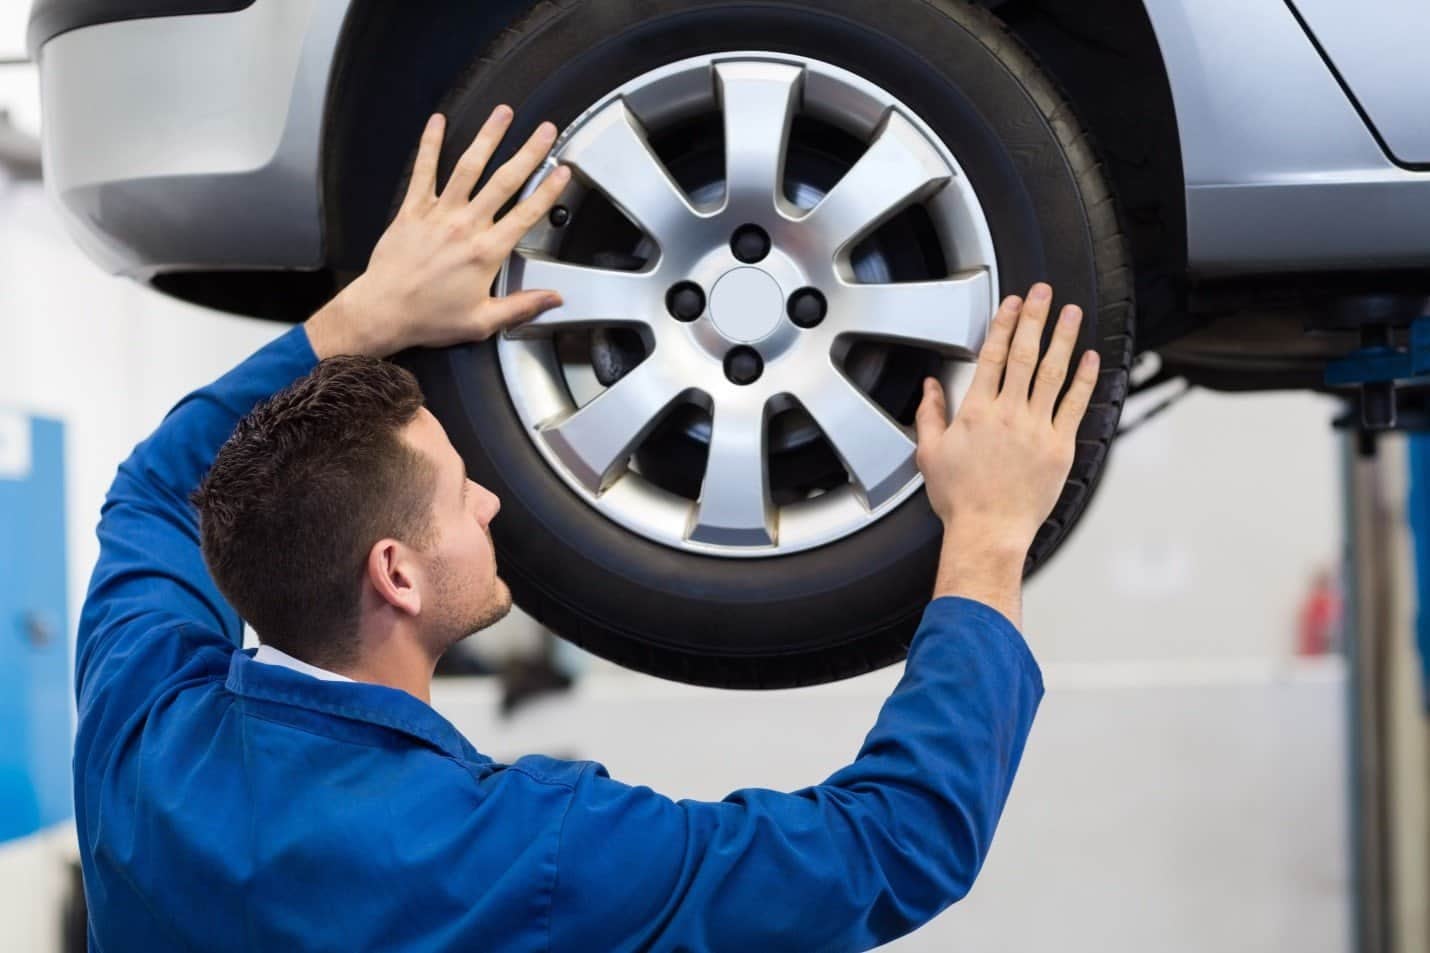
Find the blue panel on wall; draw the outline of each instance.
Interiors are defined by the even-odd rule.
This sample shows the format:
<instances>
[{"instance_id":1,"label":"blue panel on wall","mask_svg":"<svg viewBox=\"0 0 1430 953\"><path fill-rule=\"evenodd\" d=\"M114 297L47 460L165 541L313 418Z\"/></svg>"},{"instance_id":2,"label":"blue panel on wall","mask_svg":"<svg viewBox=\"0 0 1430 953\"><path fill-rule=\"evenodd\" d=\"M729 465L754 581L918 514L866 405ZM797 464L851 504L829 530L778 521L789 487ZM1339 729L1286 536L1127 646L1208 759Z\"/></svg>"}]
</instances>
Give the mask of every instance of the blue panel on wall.
<instances>
[{"instance_id":1,"label":"blue panel on wall","mask_svg":"<svg viewBox=\"0 0 1430 953\"><path fill-rule=\"evenodd\" d=\"M58 421L0 413L0 841L22 836L69 817L72 812L70 776L71 752L69 634L66 605L66 545L63 428Z\"/></svg>"},{"instance_id":2,"label":"blue panel on wall","mask_svg":"<svg viewBox=\"0 0 1430 953\"><path fill-rule=\"evenodd\" d=\"M1409 439L1409 450L1411 477L1407 505L1412 532L1417 584L1417 603L1416 630L1423 677L1423 696L1427 710L1430 710L1430 435L1414 434Z\"/></svg>"}]
</instances>

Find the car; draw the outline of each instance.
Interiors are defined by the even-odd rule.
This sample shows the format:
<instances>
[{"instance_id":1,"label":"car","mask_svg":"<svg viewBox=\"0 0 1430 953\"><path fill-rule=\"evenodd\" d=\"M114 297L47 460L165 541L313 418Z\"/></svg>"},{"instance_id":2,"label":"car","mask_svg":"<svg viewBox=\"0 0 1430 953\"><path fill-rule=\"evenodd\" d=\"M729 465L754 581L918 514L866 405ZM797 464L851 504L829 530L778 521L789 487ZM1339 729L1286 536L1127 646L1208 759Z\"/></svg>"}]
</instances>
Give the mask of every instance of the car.
<instances>
[{"instance_id":1,"label":"car","mask_svg":"<svg viewBox=\"0 0 1430 953\"><path fill-rule=\"evenodd\" d=\"M1430 8L1420 0L889 0L428 0L398 4L372 0L37 0L28 39L41 71L45 181L78 241L103 266L188 301L278 320L299 321L361 271L401 192L425 116L439 108L450 119L442 175L498 102L519 106L508 150L544 118L561 130L549 160L527 189L561 161L575 172L558 205L505 266L498 288L557 287L564 307L485 344L403 355L470 469L505 505L494 529L503 571L521 607L562 636L623 665L668 678L731 688L781 688L849 677L901 659L930 591L941 531L922 494L910 424L926 374L960 394L998 298L1044 280L1087 312L1081 345L1099 349L1103 367L1066 488L1028 556L1028 572L1047 562L1084 512L1106 464L1137 359L1151 362L1138 387L1176 378L1223 389L1318 388L1406 336L1430 294L1430 122L1415 65L1430 33ZM1400 398L1385 380L1365 383L1367 418L1385 424Z\"/></svg>"}]
</instances>

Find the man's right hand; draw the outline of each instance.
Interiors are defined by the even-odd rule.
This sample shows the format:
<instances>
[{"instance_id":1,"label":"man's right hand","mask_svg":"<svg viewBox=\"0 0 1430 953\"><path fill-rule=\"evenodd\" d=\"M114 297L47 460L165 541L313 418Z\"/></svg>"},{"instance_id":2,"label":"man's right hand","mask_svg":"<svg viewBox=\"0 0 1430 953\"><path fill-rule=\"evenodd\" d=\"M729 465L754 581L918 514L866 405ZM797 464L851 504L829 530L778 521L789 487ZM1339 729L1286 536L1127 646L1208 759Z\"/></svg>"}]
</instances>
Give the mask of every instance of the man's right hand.
<instances>
[{"instance_id":1,"label":"man's right hand","mask_svg":"<svg viewBox=\"0 0 1430 953\"><path fill-rule=\"evenodd\" d=\"M310 339L319 358L344 353L383 357L410 347L439 347L483 340L502 329L524 322L561 303L556 291L527 289L497 298L489 293L495 278L523 236L550 211L570 177L570 169L560 165L547 174L538 187L499 218L498 214L547 157L558 132L552 123L542 123L522 147L472 195L514 118L511 108L502 105L493 112L457 162L440 193L437 187L438 164L446 121L439 113L430 118L421 140L404 201L373 250L367 269L307 323Z\"/></svg>"},{"instance_id":2,"label":"man's right hand","mask_svg":"<svg viewBox=\"0 0 1430 953\"><path fill-rule=\"evenodd\" d=\"M937 382L929 378L917 415L918 465L925 479L930 504L945 526L945 539L935 596L958 595L988 603L1019 625L1022 566L1035 535L1057 501L1072 465L1077 430L1097 382L1098 354L1087 350L1061 403L1057 398L1066 380L1083 311L1075 305L1063 307L1047 353L1039 363L1040 344L1052 301L1052 289L1042 282L1032 288L1025 302L1014 296L1004 300L993 321L968 392L950 425L945 395Z\"/></svg>"}]
</instances>

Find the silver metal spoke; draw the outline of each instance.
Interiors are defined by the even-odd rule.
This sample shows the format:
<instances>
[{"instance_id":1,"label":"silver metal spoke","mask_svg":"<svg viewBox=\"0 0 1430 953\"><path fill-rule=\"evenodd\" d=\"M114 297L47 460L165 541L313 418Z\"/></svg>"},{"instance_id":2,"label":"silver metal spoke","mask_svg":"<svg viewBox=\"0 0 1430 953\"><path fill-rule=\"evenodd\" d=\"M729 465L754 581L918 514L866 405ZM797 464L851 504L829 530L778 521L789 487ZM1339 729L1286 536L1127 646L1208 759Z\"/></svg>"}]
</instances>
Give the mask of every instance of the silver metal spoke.
<instances>
[{"instance_id":1,"label":"silver metal spoke","mask_svg":"<svg viewBox=\"0 0 1430 953\"><path fill-rule=\"evenodd\" d=\"M727 403L717 405L714 415L709 453L700 495L687 537L693 541L718 545L745 546L766 546L775 543L774 515L768 487L767 461L765 451L765 418L762 406Z\"/></svg>"},{"instance_id":2,"label":"silver metal spoke","mask_svg":"<svg viewBox=\"0 0 1430 953\"><path fill-rule=\"evenodd\" d=\"M720 63L715 69L724 123L727 208L752 216L774 210L780 193L789 134L803 70L793 66L760 62Z\"/></svg>"},{"instance_id":3,"label":"silver metal spoke","mask_svg":"<svg viewBox=\"0 0 1430 953\"><path fill-rule=\"evenodd\" d=\"M804 220L807 227L819 235L834 257L913 201L927 196L951 178L950 170L923 136L898 112L891 112L883 127L865 153Z\"/></svg>"},{"instance_id":4,"label":"silver metal spoke","mask_svg":"<svg viewBox=\"0 0 1430 953\"><path fill-rule=\"evenodd\" d=\"M575 327L616 324L649 326L663 307L663 292L650 272L628 272L577 265L518 252L509 263L509 287L525 289L552 289L561 293L563 304L506 333L509 338L539 337Z\"/></svg>"},{"instance_id":5,"label":"silver metal spoke","mask_svg":"<svg viewBox=\"0 0 1430 953\"><path fill-rule=\"evenodd\" d=\"M540 428L539 435L557 456L589 491L599 493L621 474L631 454L659 420L664 412L686 389L652 354L632 371L575 412L556 423Z\"/></svg>"},{"instance_id":6,"label":"silver metal spoke","mask_svg":"<svg viewBox=\"0 0 1430 953\"><path fill-rule=\"evenodd\" d=\"M979 270L937 281L879 284L845 285L838 290L830 309L830 321L838 332L908 344L930 347L953 356L972 358L982 346L992 311L991 279L987 271Z\"/></svg>"},{"instance_id":7,"label":"silver metal spoke","mask_svg":"<svg viewBox=\"0 0 1430 953\"><path fill-rule=\"evenodd\" d=\"M872 511L896 495L918 473L914 458L915 442L900 426L832 366L817 380L795 392L798 398L818 424L843 462L866 506Z\"/></svg>"},{"instance_id":8,"label":"silver metal spoke","mask_svg":"<svg viewBox=\"0 0 1430 953\"><path fill-rule=\"evenodd\" d=\"M697 215L687 196L649 145L643 129L622 100L616 100L580 128L561 151L560 160L575 169L663 247L677 236Z\"/></svg>"}]
</instances>

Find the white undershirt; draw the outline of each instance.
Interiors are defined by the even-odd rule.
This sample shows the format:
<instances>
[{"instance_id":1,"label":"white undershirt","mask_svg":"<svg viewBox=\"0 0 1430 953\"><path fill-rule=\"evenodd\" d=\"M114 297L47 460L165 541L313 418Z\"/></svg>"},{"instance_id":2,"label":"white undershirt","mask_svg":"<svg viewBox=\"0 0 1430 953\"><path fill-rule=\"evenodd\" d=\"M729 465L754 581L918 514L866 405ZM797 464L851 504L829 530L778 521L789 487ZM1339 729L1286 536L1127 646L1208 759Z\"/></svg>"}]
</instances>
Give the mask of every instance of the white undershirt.
<instances>
[{"instance_id":1,"label":"white undershirt","mask_svg":"<svg viewBox=\"0 0 1430 953\"><path fill-rule=\"evenodd\" d=\"M260 645L253 659L254 661L286 668L321 680L345 682L352 682L353 680L341 675L309 664L295 658L269 645Z\"/></svg>"}]
</instances>

